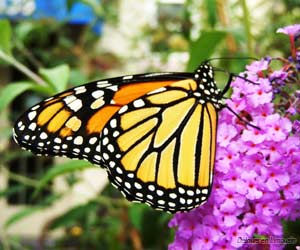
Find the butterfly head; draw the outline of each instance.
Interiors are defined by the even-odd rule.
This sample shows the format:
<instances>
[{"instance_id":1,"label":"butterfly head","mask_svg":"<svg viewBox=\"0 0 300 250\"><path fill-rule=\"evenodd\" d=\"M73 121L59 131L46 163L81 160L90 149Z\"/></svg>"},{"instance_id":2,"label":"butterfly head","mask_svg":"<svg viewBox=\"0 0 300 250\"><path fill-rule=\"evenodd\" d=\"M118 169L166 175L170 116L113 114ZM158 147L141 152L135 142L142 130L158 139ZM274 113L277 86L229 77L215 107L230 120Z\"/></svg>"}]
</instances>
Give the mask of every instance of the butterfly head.
<instances>
[{"instance_id":1,"label":"butterfly head","mask_svg":"<svg viewBox=\"0 0 300 250\"><path fill-rule=\"evenodd\" d=\"M198 79L200 79L206 86L206 82L207 83L215 82L214 77L214 72L213 68L209 62L207 61L203 61L196 70L195 73L195 78Z\"/></svg>"},{"instance_id":2,"label":"butterfly head","mask_svg":"<svg viewBox=\"0 0 300 250\"><path fill-rule=\"evenodd\" d=\"M221 94L221 90L217 87L216 82L214 77L215 75L214 70L209 61L203 61L196 70L194 74L195 79L198 84L198 90L202 99L206 102L208 101L214 104L217 109L220 109L220 105L222 97Z\"/></svg>"}]
</instances>

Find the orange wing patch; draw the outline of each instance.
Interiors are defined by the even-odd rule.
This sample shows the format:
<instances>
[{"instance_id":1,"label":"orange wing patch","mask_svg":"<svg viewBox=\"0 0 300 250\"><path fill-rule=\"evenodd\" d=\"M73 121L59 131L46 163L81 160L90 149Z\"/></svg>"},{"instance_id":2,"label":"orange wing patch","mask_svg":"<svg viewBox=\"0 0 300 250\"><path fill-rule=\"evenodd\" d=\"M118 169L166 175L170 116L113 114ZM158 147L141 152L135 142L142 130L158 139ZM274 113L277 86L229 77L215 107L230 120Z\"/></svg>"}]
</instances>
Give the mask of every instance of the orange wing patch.
<instances>
[{"instance_id":1,"label":"orange wing patch","mask_svg":"<svg viewBox=\"0 0 300 250\"><path fill-rule=\"evenodd\" d=\"M65 123L68 120L72 113L64 109L63 109L54 116L49 123L47 127L48 132L53 133L57 132Z\"/></svg>"},{"instance_id":2,"label":"orange wing patch","mask_svg":"<svg viewBox=\"0 0 300 250\"><path fill-rule=\"evenodd\" d=\"M125 105L142 96L156 89L158 89L162 87L168 86L174 83L176 81L162 81L164 82L140 83L136 83L124 86L119 89L115 94L113 99L117 105Z\"/></svg>"},{"instance_id":3,"label":"orange wing patch","mask_svg":"<svg viewBox=\"0 0 300 250\"><path fill-rule=\"evenodd\" d=\"M173 84L176 81L162 81L164 82L142 83L137 83L124 86L119 89L114 95L113 100L115 104L107 106L105 106L95 113L89 120L87 124L87 130L88 134L96 133L100 133L107 123L112 117L122 106L126 105L144 95L156 89Z\"/></svg>"},{"instance_id":4,"label":"orange wing patch","mask_svg":"<svg viewBox=\"0 0 300 250\"><path fill-rule=\"evenodd\" d=\"M120 108L121 107L117 106L110 105L102 108L93 115L89 120L86 127L88 135L89 134L96 133L100 133L106 124L111 118Z\"/></svg>"},{"instance_id":5,"label":"orange wing patch","mask_svg":"<svg viewBox=\"0 0 300 250\"><path fill-rule=\"evenodd\" d=\"M37 120L37 124L40 126L42 126L46 124L59 110L63 108L64 104L61 102L56 102L58 103L51 104L44 109L39 115Z\"/></svg>"}]
</instances>

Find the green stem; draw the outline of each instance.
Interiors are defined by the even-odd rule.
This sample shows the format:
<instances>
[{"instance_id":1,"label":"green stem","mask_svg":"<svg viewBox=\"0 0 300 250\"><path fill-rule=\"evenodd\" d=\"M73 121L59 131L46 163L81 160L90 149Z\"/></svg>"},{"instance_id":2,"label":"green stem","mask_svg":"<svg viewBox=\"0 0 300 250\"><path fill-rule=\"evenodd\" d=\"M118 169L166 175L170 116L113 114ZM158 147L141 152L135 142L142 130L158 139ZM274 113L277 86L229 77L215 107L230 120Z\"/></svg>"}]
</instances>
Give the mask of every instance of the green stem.
<instances>
[{"instance_id":1,"label":"green stem","mask_svg":"<svg viewBox=\"0 0 300 250\"><path fill-rule=\"evenodd\" d=\"M251 32L251 28L250 17L249 10L246 3L246 0L241 0L241 3L244 16L243 21L244 21L244 25L247 41L247 49L250 56L254 55L253 54L253 48L252 44L253 38Z\"/></svg>"},{"instance_id":2,"label":"green stem","mask_svg":"<svg viewBox=\"0 0 300 250\"><path fill-rule=\"evenodd\" d=\"M8 239L8 237L4 232L0 232L0 244L2 241L3 250L10 250Z\"/></svg>"},{"instance_id":3,"label":"green stem","mask_svg":"<svg viewBox=\"0 0 300 250\"><path fill-rule=\"evenodd\" d=\"M297 58L296 59L297 55L296 57L296 50L297 52L295 45L295 39L293 35L289 35L290 42L290 46L292 55L292 57L294 60L295 62Z\"/></svg>"},{"instance_id":4,"label":"green stem","mask_svg":"<svg viewBox=\"0 0 300 250\"><path fill-rule=\"evenodd\" d=\"M14 173L8 170L7 168L3 167L2 170L6 172L7 176L12 179L25 185L30 186L37 188L39 185L39 181L37 181L33 179L17 174Z\"/></svg>"},{"instance_id":5,"label":"green stem","mask_svg":"<svg viewBox=\"0 0 300 250\"><path fill-rule=\"evenodd\" d=\"M121 198L120 199L118 198L112 198L107 196L99 195L101 196L97 196L94 200L100 203L104 204L108 206L112 204L123 206L127 206L131 203L129 202L125 199Z\"/></svg>"},{"instance_id":6,"label":"green stem","mask_svg":"<svg viewBox=\"0 0 300 250\"><path fill-rule=\"evenodd\" d=\"M26 67L26 66L19 62L13 57L0 50L0 59L1 59L10 64L16 68L34 81L38 84L43 86L47 86L48 84L41 78L36 74Z\"/></svg>"}]
</instances>

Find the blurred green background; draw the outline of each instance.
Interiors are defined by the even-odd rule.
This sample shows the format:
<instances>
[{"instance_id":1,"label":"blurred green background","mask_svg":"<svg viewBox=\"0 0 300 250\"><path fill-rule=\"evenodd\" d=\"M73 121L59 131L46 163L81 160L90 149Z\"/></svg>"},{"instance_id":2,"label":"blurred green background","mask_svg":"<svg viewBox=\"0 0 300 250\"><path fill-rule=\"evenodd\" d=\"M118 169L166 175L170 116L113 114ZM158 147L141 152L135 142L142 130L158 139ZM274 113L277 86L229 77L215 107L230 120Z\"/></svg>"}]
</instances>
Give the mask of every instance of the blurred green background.
<instances>
[{"instance_id":1,"label":"blurred green background","mask_svg":"<svg viewBox=\"0 0 300 250\"><path fill-rule=\"evenodd\" d=\"M152 210L147 205L131 204L125 200L115 188L108 184L104 171L83 161L37 157L23 150L13 142L11 127L18 116L28 108L46 97L73 86L97 79L129 74L159 71L193 71L203 59L218 57L252 57L259 58L269 55L273 57L289 54L289 43L287 37L276 33L277 28L300 22L300 0L281 0L275 1L255 0L251 1L241 0L140 0L100 0L58 0L54 1L32 0L0 0L0 186L0 250L43 249L73 250L86 249L131 249L135 250L150 249L166 249L173 238L174 232L168 228L169 214ZM230 72L239 72L249 60L215 60L213 64ZM224 74L218 79L220 86L226 83L228 75Z\"/></svg>"}]
</instances>

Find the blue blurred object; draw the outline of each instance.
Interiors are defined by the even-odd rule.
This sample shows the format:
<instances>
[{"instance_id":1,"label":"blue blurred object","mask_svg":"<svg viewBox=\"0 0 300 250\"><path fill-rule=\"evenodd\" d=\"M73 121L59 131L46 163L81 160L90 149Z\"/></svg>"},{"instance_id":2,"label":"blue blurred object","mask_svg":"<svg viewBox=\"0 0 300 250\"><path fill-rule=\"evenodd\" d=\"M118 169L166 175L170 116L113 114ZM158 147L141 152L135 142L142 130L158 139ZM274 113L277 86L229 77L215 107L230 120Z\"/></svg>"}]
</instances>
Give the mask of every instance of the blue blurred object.
<instances>
[{"instance_id":1,"label":"blue blurred object","mask_svg":"<svg viewBox=\"0 0 300 250\"><path fill-rule=\"evenodd\" d=\"M50 0L52 1L44 0L0 0L0 18L8 18L13 20L32 19L46 19L50 18L58 21L71 23L72 24L90 24L95 32L100 35L102 30L102 19L96 15L91 7L83 3L79 2L75 2L69 10L67 7L67 0Z\"/></svg>"}]
</instances>

